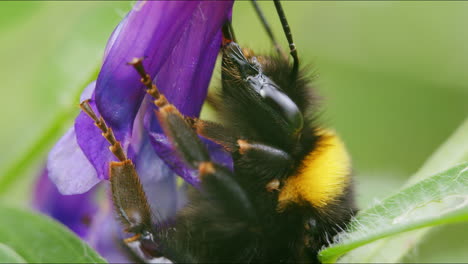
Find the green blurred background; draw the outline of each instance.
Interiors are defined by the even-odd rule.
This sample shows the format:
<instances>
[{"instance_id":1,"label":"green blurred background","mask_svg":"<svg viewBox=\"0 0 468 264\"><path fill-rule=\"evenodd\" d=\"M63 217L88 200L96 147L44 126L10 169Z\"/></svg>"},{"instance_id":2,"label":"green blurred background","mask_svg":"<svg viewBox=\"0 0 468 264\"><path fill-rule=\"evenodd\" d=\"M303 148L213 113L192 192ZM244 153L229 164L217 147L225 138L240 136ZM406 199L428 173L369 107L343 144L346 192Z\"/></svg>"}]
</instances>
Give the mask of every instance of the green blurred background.
<instances>
[{"instance_id":1,"label":"green blurred background","mask_svg":"<svg viewBox=\"0 0 468 264\"><path fill-rule=\"evenodd\" d=\"M285 1L283 5L290 23L302 62L312 65L316 73L319 92L325 99L322 119L325 124L335 128L345 141L353 157L359 205L363 207L396 191L423 163L468 115L468 2L409 2L373 1L353 2ZM0 132L0 172L5 172L27 152L37 156L21 166L14 181L0 198L1 201L26 206L33 181L46 156L40 145L33 146L41 136L47 151L69 125L78 111L76 95L100 62L107 39L115 26L131 7L133 2L119 1L9 2L4 0L0 4L0 86L2 97L0 121L2 128ZM468 244L468 226L465 224L439 228L428 236L425 242L407 258L407 262L468 262L468 256L463 246ZM248 1L237 1L234 10L234 27L240 45L248 46L259 52L271 52L271 45ZM287 47L272 3L262 0L261 5L278 38ZM43 135L52 124L54 133ZM203 111L204 115L209 117L209 111Z\"/></svg>"}]
</instances>

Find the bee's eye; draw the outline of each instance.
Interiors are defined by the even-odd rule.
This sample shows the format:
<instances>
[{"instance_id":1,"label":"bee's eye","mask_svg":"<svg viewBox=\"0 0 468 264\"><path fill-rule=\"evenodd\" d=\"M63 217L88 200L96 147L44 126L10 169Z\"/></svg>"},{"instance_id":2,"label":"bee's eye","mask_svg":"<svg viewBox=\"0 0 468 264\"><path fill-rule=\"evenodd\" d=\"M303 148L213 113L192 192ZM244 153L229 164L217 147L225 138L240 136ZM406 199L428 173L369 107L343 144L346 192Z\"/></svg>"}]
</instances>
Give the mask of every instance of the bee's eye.
<instances>
[{"instance_id":1,"label":"bee's eye","mask_svg":"<svg viewBox=\"0 0 468 264\"><path fill-rule=\"evenodd\" d=\"M302 130L303 126L303 116L300 110L291 98L288 97L281 88L272 81L268 76L263 73L261 65L256 57L251 57L249 61L244 55L241 49L237 43L232 42L223 47L223 58L230 67L234 67L239 73L241 77L245 82L248 90L254 91L261 96L263 102L270 107L284 120L287 125L283 127L288 131L283 131L288 135L294 137L298 137L298 132Z\"/></svg>"},{"instance_id":2,"label":"bee's eye","mask_svg":"<svg viewBox=\"0 0 468 264\"><path fill-rule=\"evenodd\" d=\"M256 64L252 64L246 63L241 66L243 66L241 69L241 73L246 80L247 80L259 74L259 69L257 65Z\"/></svg>"},{"instance_id":3,"label":"bee's eye","mask_svg":"<svg viewBox=\"0 0 468 264\"><path fill-rule=\"evenodd\" d=\"M295 103L283 92L281 88L276 85L271 79L260 71L257 75L253 76L249 76L246 81L251 89L255 91L261 96L265 103L277 111L279 115L283 117L283 118L288 124L289 131L286 133L294 135L303 128L303 117L301 112Z\"/></svg>"}]
</instances>

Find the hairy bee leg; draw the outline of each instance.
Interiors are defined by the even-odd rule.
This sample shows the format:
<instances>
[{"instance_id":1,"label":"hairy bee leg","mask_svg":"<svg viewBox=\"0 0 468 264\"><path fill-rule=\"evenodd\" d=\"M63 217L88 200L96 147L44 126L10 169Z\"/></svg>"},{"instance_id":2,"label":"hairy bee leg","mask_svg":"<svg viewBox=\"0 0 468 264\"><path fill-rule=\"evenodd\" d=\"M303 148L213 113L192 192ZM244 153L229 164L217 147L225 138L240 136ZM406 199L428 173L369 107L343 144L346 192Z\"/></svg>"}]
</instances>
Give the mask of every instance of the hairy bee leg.
<instances>
[{"instance_id":1,"label":"hairy bee leg","mask_svg":"<svg viewBox=\"0 0 468 264\"><path fill-rule=\"evenodd\" d=\"M129 159L121 162L110 162L110 178L113 200L121 222L126 227L125 231L131 233L139 234L145 230L151 230L151 211L145 194L143 188L133 164Z\"/></svg>"},{"instance_id":2,"label":"hairy bee leg","mask_svg":"<svg viewBox=\"0 0 468 264\"><path fill-rule=\"evenodd\" d=\"M134 67L141 77L141 81L146 87L146 92L154 98L153 104L158 108L155 112L159 119L161 125L167 135L175 145L176 149L190 166L196 168L201 162L210 161L209 153L197 135L193 130L187 120L187 118L182 115L176 107L168 102L164 95L160 93L156 85L152 81L151 76L146 72L142 63L143 59L141 58L135 58L129 64Z\"/></svg>"},{"instance_id":3,"label":"hairy bee leg","mask_svg":"<svg viewBox=\"0 0 468 264\"><path fill-rule=\"evenodd\" d=\"M267 145L240 139L239 136L233 134L230 130L225 128L221 125L216 123L195 119L188 119L198 134L205 137L223 146L226 151L238 156L237 164L242 164L242 168L249 170L259 176L262 181L258 183L264 185L258 187L270 192L275 192L280 190L282 184L281 181L282 176L289 171L293 164L293 160L291 156L283 150Z\"/></svg>"},{"instance_id":4,"label":"hairy bee leg","mask_svg":"<svg viewBox=\"0 0 468 264\"><path fill-rule=\"evenodd\" d=\"M238 150L237 141L240 137L231 130L226 128L222 125L214 122L192 118L188 120L188 121L197 134L211 140L224 147L225 150L232 153Z\"/></svg>"},{"instance_id":5,"label":"hairy bee leg","mask_svg":"<svg viewBox=\"0 0 468 264\"><path fill-rule=\"evenodd\" d=\"M230 202L233 203L225 207L232 208L236 210L238 214L248 217L253 217L254 211L251 204L244 191L236 181L229 169L222 166L211 161L211 158L207 149L203 144L198 136L182 114L178 110L174 105L170 104L164 96L160 93L150 77L146 72L142 64L142 59L135 59L129 64L133 65L142 78L141 81L147 88L147 93L155 98L154 103L159 109L155 111L161 125L163 129L175 148L188 165L199 170L199 174L202 180L202 188L208 189L207 195L212 195L223 202Z\"/></svg>"},{"instance_id":6,"label":"hairy bee leg","mask_svg":"<svg viewBox=\"0 0 468 264\"><path fill-rule=\"evenodd\" d=\"M243 182L244 185L253 186L258 190L263 189L270 193L281 191L280 190L283 184L284 177L293 166L294 162L293 158L287 152L271 146L242 139L238 139L237 142L237 150L236 154L237 156L236 167L239 173L249 173L257 176L257 180L254 182Z\"/></svg>"},{"instance_id":7,"label":"hairy bee leg","mask_svg":"<svg viewBox=\"0 0 468 264\"><path fill-rule=\"evenodd\" d=\"M121 145L116 139L111 128L107 126L103 118L98 118L89 103L89 99L80 104L81 109L94 121L96 126L102 131L102 135L107 139L111 146L109 148L112 153L120 160L110 162L109 171L113 202L119 220L125 228L125 232L134 234L134 236L123 240L129 245L135 242L139 242L139 247L145 257L150 259L161 256L157 250L157 245L154 239L152 225L151 209L134 165L130 159L128 159Z\"/></svg>"},{"instance_id":8,"label":"hairy bee leg","mask_svg":"<svg viewBox=\"0 0 468 264\"><path fill-rule=\"evenodd\" d=\"M89 100L85 100L80 104L80 108L94 121L95 126L99 128L102 132L102 136L108 141L110 145L109 149L119 161L123 161L128 160L120 144L116 139L111 128L107 126L103 118L101 117L98 118L94 111L89 104Z\"/></svg>"},{"instance_id":9,"label":"hairy bee leg","mask_svg":"<svg viewBox=\"0 0 468 264\"><path fill-rule=\"evenodd\" d=\"M201 188L204 190L203 195L207 197L210 201L215 202L222 203L221 208L225 208L225 213L235 219L239 219L242 221L248 220L250 222L254 222L256 218L255 211L251 202L242 188L235 179L231 171L225 167L215 163L210 162L206 162L201 164L199 168L200 176L202 179L202 183Z\"/></svg>"},{"instance_id":10,"label":"hairy bee leg","mask_svg":"<svg viewBox=\"0 0 468 264\"><path fill-rule=\"evenodd\" d=\"M240 154L237 163L242 165L241 167L246 170L250 170L251 173L258 175L260 179L264 180L263 184L265 184L264 188L269 192L278 191L280 188L282 175L285 175L292 166L294 161L290 155L282 150L266 145L245 140L239 140L237 141L239 148L238 153Z\"/></svg>"},{"instance_id":11,"label":"hairy bee leg","mask_svg":"<svg viewBox=\"0 0 468 264\"><path fill-rule=\"evenodd\" d=\"M223 125L209 121L202 120L193 118L189 118L188 121L195 130L197 134L209 139L223 146L228 151L232 153L237 152L242 155L256 159L257 155L259 160L261 158L268 160L276 164L279 162L279 166L287 166L287 163L292 162L292 159L289 154L282 150L271 146L255 142L251 142L240 138L242 138L229 129L225 128Z\"/></svg>"},{"instance_id":12,"label":"hairy bee leg","mask_svg":"<svg viewBox=\"0 0 468 264\"><path fill-rule=\"evenodd\" d=\"M127 232L138 233L140 230L151 226L151 211L147 199L132 161L127 158L120 143L116 140L111 128L107 126L102 117L98 118L91 107L88 100L80 104L81 109L92 118L98 128L102 131L102 135L109 141L110 145L109 150L120 160L117 162L111 162L109 167L110 173L110 179L114 203L120 220L125 227Z\"/></svg>"},{"instance_id":13,"label":"hairy bee leg","mask_svg":"<svg viewBox=\"0 0 468 264\"><path fill-rule=\"evenodd\" d=\"M168 136L178 152L191 167L197 168L201 163L210 161L210 157L208 151L201 141L197 134L196 134L176 108L172 105L168 105L159 109L156 114L165 133Z\"/></svg>"},{"instance_id":14,"label":"hairy bee leg","mask_svg":"<svg viewBox=\"0 0 468 264\"><path fill-rule=\"evenodd\" d=\"M240 135L226 128L221 124L194 118L186 118L189 123L196 132L198 134L219 144L224 147L227 151L232 153L237 152L242 155L254 159L263 159L264 163L267 162L271 167L271 163L278 164L278 166L287 167L289 163L293 161L289 154L282 150L271 146L255 142L251 142L247 140L241 139Z\"/></svg>"}]
</instances>

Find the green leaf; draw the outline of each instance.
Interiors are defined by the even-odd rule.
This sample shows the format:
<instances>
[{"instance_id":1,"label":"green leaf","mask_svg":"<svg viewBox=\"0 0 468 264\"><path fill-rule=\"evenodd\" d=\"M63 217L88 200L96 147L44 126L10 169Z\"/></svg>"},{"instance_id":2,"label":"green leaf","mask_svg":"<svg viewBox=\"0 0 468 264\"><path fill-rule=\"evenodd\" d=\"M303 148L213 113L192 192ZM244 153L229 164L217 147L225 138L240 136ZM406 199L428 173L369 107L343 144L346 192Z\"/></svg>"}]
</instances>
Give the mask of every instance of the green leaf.
<instances>
[{"instance_id":1,"label":"green leaf","mask_svg":"<svg viewBox=\"0 0 468 264\"><path fill-rule=\"evenodd\" d=\"M26 259L25 261L19 254L9 247L7 245L0 243L0 263L26 263Z\"/></svg>"},{"instance_id":2,"label":"green leaf","mask_svg":"<svg viewBox=\"0 0 468 264\"><path fill-rule=\"evenodd\" d=\"M45 216L36 213L0 206L0 242L8 246L6 251L0 247L0 257L7 256L14 260L23 259L25 260L20 262L42 263L106 263L106 261L88 245L80 239L64 226Z\"/></svg>"},{"instance_id":3,"label":"green leaf","mask_svg":"<svg viewBox=\"0 0 468 264\"><path fill-rule=\"evenodd\" d=\"M443 224L468 221L468 163L464 163L453 168L423 180L411 186L405 188L398 193L384 200L377 205L360 213L349 225L348 232L338 235L335 239L336 243L320 252L320 258L324 263L334 262L345 253L356 248L385 237L420 228ZM358 254L345 255L339 262L358 262L377 261L372 258L373 251L367 250Z\"/></svg>"},{"instance_id":4,"label":"green leaf","mask_svg":"<svg viewBox=\"0 0 468 264\"><path fill-rule=\"evenodd\" d=\"M438 148L425 163L424 166L409 179L407 183L407 186L415 183L431 175L435 172L442 171L448 169L456 164L464 161L468 161L468 117L457 129L449 138L449 139L445 141L443 145Z\"/></svg>"},{"instance_id":5,"label":"green leaf","mask_svg":"<svg viewBox=\"0 0 468 264\"><path fill-rule=\"evenodd\" d=\"M79 111L79 93L96 75L96 69L100 68L107 41L113 30L132 6L132 2L122 1L38 1L34 2L2 1L0 9L0 57L9 64L0 70L0 78L2 86L2 96L9 99L2 102L2 109L4 114L0 116L0 121L3 125L0 140L0 148L6 151L0 155L0 199L10 205L26 205L29 200L29 194L36 176L43 166L48 151L72 123ZM51 27L55 30L45 30Z\"/></svg>"},{"instance_id":6,"label":"green leaf","mask_svg":"<svg viewBox=\"0 0 468 264\"><path fill-rule=\"evenodd\" d=\"M402 233L378 240L347 253L340 261L367 262L387 262L391 263L398 262L412 249L422 241L425 236L432 228L424 228L409 232ZM420 170L411 177L405 186L409 186L427 178L435 172L445 170L463 161L468 161L468 118L462 124L449 138L425 163ZM336 256L329 259L335 259L339 256ZM367 212L367 210L360 213Z\"/></svg>"},{"instance_id":7,"label":"green leaf","mask_svg":"<svg viewBox=\"0 0 468 264\"><path fill-rule=\"evenodd\" d=\"M0 194L2 194L9 189L9 187L23 175L29 164L33 163L36 159L44 154L44 153L57 139L61 135L69 121L77 115L78 109L76 106L69 106L68 108L64 108L57 115L50 125L42 132L38 138L27 151L8 167L4 172L0 174ZM96 79L100 67L96 66L92 75L78 88L72 100L78 102L81 91L93 80Z\"/></svg>"}]
</instances>

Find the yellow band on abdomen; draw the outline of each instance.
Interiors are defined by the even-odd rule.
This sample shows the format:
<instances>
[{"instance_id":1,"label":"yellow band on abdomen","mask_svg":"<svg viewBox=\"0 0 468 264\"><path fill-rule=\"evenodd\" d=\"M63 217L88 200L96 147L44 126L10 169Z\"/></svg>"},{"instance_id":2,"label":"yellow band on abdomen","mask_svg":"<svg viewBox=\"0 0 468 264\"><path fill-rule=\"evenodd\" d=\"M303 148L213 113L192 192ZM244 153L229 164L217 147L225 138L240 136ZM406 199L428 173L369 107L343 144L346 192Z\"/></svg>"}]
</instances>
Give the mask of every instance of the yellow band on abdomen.
<instances>
[{"instance_id":1,"label":"yellow band on abdomen","mask_svg":"<svg viewBox=\"0 0 468 264\"><path fill-rule=\"evenodd\" d=\"M288 203L296 203L307 202L317 208L321 208L338 198L343 194L349 182L351 167L350 158L343 143L334 131L325 130L321 132L321 138L312 152L306 156L296 174L289 177L282 188L278 200L278 210L282 210L286 207Z\"/></svg>"}]
</instances>

